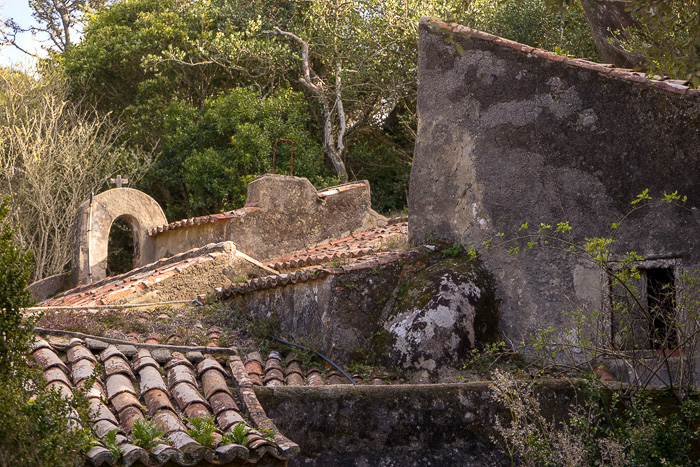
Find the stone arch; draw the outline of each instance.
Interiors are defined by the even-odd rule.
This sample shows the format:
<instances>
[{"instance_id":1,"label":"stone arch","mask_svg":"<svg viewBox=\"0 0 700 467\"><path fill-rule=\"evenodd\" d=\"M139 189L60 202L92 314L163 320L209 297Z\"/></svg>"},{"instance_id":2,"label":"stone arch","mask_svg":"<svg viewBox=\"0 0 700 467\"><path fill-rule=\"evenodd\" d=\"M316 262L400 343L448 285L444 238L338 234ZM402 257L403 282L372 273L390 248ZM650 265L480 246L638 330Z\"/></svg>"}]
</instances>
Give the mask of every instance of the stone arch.
<instances>
[{"instance_id":1,"label":"stone arch","mask_svg":"<svg viewBox=\"0 0 700 467\"><path fill-rule=\"evenodd\" d=\"M91 205L89 199L78 208L74 224L72 254L72 281L75 285L89 283L102 279L106 276L109 233L114 221L119 218L125 220L132 228L134 240L135 265L140 266L155 260L155 249L152 241L148 234L148 230L167 224L167 220L161 208L154 199L142 192L129 188L113 188L93 197Z\"/></svg>"}]
</instances>

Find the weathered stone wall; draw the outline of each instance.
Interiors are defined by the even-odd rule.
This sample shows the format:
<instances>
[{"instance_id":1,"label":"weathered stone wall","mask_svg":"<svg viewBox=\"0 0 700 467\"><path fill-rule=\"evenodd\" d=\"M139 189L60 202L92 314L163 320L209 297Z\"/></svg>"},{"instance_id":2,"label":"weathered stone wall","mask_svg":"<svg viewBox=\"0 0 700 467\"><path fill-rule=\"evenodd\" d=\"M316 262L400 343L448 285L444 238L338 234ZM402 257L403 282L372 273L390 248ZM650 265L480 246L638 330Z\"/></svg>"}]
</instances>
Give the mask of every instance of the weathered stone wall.
<instances>
[{"instance_id":1,"label":"weathered stone wall","mask_svg":"<svg viewBox=\"0 0 700 467\"><path fill-rule=\"evenodd\" d=\"M573 229L567 238L580 243L587 237L612 235L610 226L631 209L630 202L646 188L654 198L675 191L688 196L688 206L700 206L700 165L697 157L700 146L700 93L674 83L656 82L630 72L561 57L455 25L425 19L421 22L418 85L418 134L410 181L409 222L411 241L420 242L433 235L477 247L500 232L514 232L524 221L532 225L569 221ZM516 342L531 331L547 326L565 326L561 312L579 307L600 309L604 281L590 264L557 252L539 250L509 256L504 248L494 248L481 256L488 270L496 276L502 330ZM678 259L679 268L692 270L700 266L700 213L669 206L663 209L641 210L629 218L617 234L616 256L633 250L646 259Z\"/></svg>"},{"instance_id":2,"label":"weathered stone wall","mask_svg":"<svg viewBox=\"0 0 700 467\"><path fill-rule=\"evenodd\" d=\"M341 267L333 274L325 273L296 284L260 290L235 297L236 305L257 319L272 319L278 322L282 337L318 350L343 365L361 361L381 364L408 373L419 371L436 380L440 373L464 362L477 343L484 343L497 337L498 316L491 279L480 266L465 255L456 258L446 257L440 252L405 256L378 267L366 266L345 272Z\"/></svg>"},{"instance_id":3,"label":"weathered stone wall","mask_svg":"<svg viewBox=\"0 0 700 467\"><path fill-rule=\"evenodd\" d=\"M332 240L341 238L386 224L386 219L371 209L369 182L363 181L318 192L306 178L277 175L265 175L248 184L248 206L256 207L239 216L232 217L222 222L196 224L155 233L151 236L156 246L156 257L165 257L209 243L229 240L234 242L241 251L261 261L277 259L296 251L301 251Z\"/></svg>"},{"instance_id":4,"label":"weathered stone wall","mask_svg":"<svg viewBox=\"0 0 700 467\"><path fill-rule=\"evenodd\" d=\"M375 386L358 386L340 385L321 387L256 388L256 393L267 414L287 437L294 440L301 448L301 454L289 462L290 466L319 466L338 465L402 467L415 466L500 466L505 456L494 447L492 439L497 435L494 429L495 417L508 417L506 411L492 400L488 382L460 384ZM545 381L538 395L543 414L547 420L562 418L576 400L575 385L568 381Z\"/></svg>"}]
</instances>

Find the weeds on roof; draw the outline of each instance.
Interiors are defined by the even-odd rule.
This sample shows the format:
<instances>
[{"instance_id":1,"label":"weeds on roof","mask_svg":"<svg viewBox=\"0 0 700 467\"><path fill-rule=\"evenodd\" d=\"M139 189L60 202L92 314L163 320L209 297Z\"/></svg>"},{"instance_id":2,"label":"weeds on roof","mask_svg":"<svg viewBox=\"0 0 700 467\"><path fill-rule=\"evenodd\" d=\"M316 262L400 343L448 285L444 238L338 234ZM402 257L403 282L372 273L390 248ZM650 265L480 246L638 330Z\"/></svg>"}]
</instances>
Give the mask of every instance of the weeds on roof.
<instances>
[{"instance_id":1,"label":"weeds on roof","mask_svg":"<svg viewBox=\"0 0 700 467\"><path fill-rule=\"evenodd\" d=\"M134 444L145 449L150 452L154 448L164 441L160 438L164 433L158 429L155 423L151 420L145 420L137 419L134 423L131 434L134 439Z\"/></svg>"},{"instance_id":2,"label":"weeds on roof","mask_svg":"<svg viewBox=\"0 0 700 467\"><path fill-rule=\"evenodd\" d=\"M225 434L222 439L222 444L232 444L230 443L246 446L247 442L247 435L253 430L250 428L245 424L246 423L241 421L234 426L232 430Z\"/></svg>"},{"instance_id":3,"label":"weeds on roof","mask_svg":"<svg viewBox=\"0 0 700 467\"><path fill-rule=\"evenodd\" d=\"M119 431L118 429L113 429L108 432L105 436L103 440L105 446L110 452L116 461L120 460L124 452L123 448L117 443L117 439L116 437Z\"/></svg>"},{"instance_id":4,"label":"weeds on roof","mask_svg":"<svg viewBox=\"0 0 700 467\"><path fill-rule=\"evenodd\" d=\"M187 422L191 424L192 428L187 430L187 433L199 443L204 446L211 449L215 447L216 439L213 435L217 428L211 416L207 417L190 417L186 418Z\"/></svg>"}]
</instances>

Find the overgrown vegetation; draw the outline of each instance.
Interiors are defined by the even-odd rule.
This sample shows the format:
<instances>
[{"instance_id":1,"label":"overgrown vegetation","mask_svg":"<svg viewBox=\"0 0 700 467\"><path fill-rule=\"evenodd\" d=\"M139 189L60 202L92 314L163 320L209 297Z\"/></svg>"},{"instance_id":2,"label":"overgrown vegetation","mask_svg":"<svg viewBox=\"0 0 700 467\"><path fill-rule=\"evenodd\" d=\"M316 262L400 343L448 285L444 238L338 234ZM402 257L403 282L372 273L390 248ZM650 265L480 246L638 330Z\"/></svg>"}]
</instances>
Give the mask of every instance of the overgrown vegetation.
<instances>
[{"instance_id":1,"label":"overgrown vegetation","mask_svg":"<svg viewBox=\"0 0 700 467\"><path fill-rule=\"evenodd\" d=\"M152 420L148 420L136 419L133 426L131 434L134 445L141 447L149 452L163 441L161 437L163 433Z\"/></svg>"},{"instance_id":2,"label":"overgrown vegetation","mask_svg":"<svg viewBox=\"0 0 700 467\"><path fill-rule=\"evenodd\" d=\"M26 288L30 275L31 255L14 245L14 231L9 224L9 208L6 199L0 205L0 466L7 467L21 465L44 465L67 466L83 462L81 451L90 441L87 417L87 400L79 394L67 401L56 391L48 388L40 370L29 366L29 349L33 339L34 319L26 317L22 310L33 303Z\"/></svg>"},{"instance_id":3,"label":"overgrown vegetation","mask_svg":"<svg viewBox=\"0 0 700 467\"><path fill-rule=\"evenodd\" d=\"M493 374L494 398L509 410L510 419L497 425L501 442L513 465L690 465L700 458L692 446L700 433L700 404L694 385L693 371L698 348L700 289L694 273L687 271L678 274L683 284L676 283L674 274L657 263L647 263L635 251L621 256L615 247L618 236L629 217L639 210L659 209L663 205L672 204L683 210L686 198L674 192L654 200L647 189L633 200L629 213L610 227L611 236L586 238L582 246L575 242L568 222L535 226L524 223L513 235L498 234L496 240L484 242L488 248L504 247L512 254L524 254L533 249L554 249L587 261L601 271L604 301L600 310L580 309L567 313L568 328L543 328L534 340L525 344L535 351L540 374L544 371L583 377L582 392L586 403L579 405L560 422L544 419L536 397L537 382L518 378L497 369ZM606 387L594 376L607 366L614 369L626 382L616 388ZM667 396L662 409L658 392L648 392L651 385L662 385Z\"/></svg>"},{"instance_id":4,"label":"overgrown vegetation","mask_svg":"<svg viewBox=\"0 0 700 467\"><path fill-rule=\"evenodd\" d=\"M3 110L0 116L0 196L11 195L10 217L17 225L16 238L21 245L33 252L33 281L65 271L69 263L72 230L76 209L94 193L106 188L109 177L118 172L130 173L136 179L147 170L151 156L117 142L124 126L113 118L97 112L89 106L70 102L68 94L69 80L61 70L48 70L38 79L22 73L8 70L0 70L0 105Z\"/></svg>"},{"instance_id":5,"label":"overgrown vegetation","mask_svg":"<svg viewBox=\"0 0 700 467\"><path fill-rule=\"evenodd\" d=\"M247 446L247 436L252 430L243 422L239 422L227 433L223 436L222 440L222 444L227 444L232 443Z\"/></svg>"},{"instance_id":6,"label":"overgrown vegetation","mask_svg":"<svg viewBox=\"0 0 700 467\"><path fill-rule=\"evenodd\" d=\"M187 433L195 439L200 444L209 448L213 448L217 440L213 435L217 428L212 417L187 417L187 422L192 425L192 428L187 430Z\"/></svg>"},{"instance_id":7,"label":"overgrown vegetation","mask_svg":"<svg viewBox=\"0 0 700 467\"><path fill-rule=\"evenodd\" d=\"M463 24L522 43L564 54L569 54L598 61L599 56L591 35L586 17L579 2L558 3L546 0L475 0L470 2L464 13L459 18Z\"/></svg>"}]
</instances>

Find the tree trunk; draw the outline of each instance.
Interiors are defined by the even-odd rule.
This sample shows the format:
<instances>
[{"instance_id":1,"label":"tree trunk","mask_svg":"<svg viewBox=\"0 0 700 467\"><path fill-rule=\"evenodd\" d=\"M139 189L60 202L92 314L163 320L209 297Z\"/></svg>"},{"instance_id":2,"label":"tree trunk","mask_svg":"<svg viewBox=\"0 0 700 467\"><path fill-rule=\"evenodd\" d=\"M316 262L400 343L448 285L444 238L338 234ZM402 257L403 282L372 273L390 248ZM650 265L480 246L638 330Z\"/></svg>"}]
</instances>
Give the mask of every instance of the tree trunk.
<instances>
[{"instance_id":1,"label":"tree trunk","mask_svg":"<svg viewBox=\"0 0 700 467\"><path fill-rule=\"evenodd\" d=\"M626 29L631 26L639 26L630 14L629 9L631 2L627 0L579 0L585 12L594 41L603 62L611 63L618 67L631 68L644 68L644 58L622 49L621 42L628 38Z\"/></svg>"}]
</instances>

